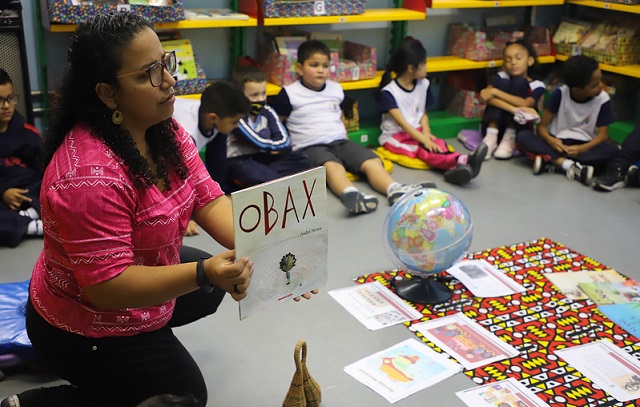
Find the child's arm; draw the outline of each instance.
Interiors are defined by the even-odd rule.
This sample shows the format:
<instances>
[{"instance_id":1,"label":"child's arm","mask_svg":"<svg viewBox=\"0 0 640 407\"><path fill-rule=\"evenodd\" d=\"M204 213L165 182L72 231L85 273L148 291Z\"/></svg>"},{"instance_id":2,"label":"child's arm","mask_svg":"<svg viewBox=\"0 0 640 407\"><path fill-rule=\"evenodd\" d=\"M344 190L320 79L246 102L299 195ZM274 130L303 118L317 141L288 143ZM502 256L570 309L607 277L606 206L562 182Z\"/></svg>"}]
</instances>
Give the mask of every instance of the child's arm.
<instances>
[{"instance_id":1,"label":"child's arm","mask_svg":"<svg viewBox=\"0 0 640 407\"><path fill-rule=\"evenodd\" d=\"M608 134L608 126L602 126L597 128L596 135L591 140L586 143L578 145L566 146L567 157L575 158L596 146L597 145L607 141L609 139Z\"/></svg>"},{"instance_id":2,"label":"child's arm","mask_svg":"<svg viewBox=\"0 0 640 407\"><path fill-rule=\"evenodd\" d=\"M442 152L441 148L436 144L432 142L432 138L436 138L431 133L426 112L421 119L422 132L419 131L406 121L404 117L398 108L393 108L388 111L388 113L393 120L409 135L424 146L428 150L432 152Z\"/></svg>"},{"instance_id":3,"label":"child's arm","mask_svg":"<svg viewBox=\"0 0 640 407\"><path fill-rule=\"evenodd\" d=\"M554 114L549 108L545 108L542 115L540 122L537 127L537 132L540 137L549 145L555 150L562 153L566 153L567 149L563 142L549 133L548 128L549 125L554 116Z\"/></svg>"},{"instance_id":4,"label":"child's arm","mask_svg":"<svg viewBox=\"0 0 640 407\"><path fill-rule=\"evenodd\" d=\"M240 120L238 128L234 129L233 133L244 141L263 151L275 152L290 149L290 138L282 122L278 117L274 109L265 104L258 117L264 117L267 121L267 126L256 130L249 124L247 116Z\"/></svg>"},{"instance_id":5,"label":"child's arm","mask_svg":"<svg viewBox=\"0 0 640 407\"><path fill-rule=\"evenodd\" d=\"M492 86L490 86L480 91L480 98L487 103L491 105L513 113L520 108L527 107L531 108L535 106L535 101L533 97L529 96L524 98L510 94ZM508 105L511 109L503 107Z\"/></svg>"}]
</instances>

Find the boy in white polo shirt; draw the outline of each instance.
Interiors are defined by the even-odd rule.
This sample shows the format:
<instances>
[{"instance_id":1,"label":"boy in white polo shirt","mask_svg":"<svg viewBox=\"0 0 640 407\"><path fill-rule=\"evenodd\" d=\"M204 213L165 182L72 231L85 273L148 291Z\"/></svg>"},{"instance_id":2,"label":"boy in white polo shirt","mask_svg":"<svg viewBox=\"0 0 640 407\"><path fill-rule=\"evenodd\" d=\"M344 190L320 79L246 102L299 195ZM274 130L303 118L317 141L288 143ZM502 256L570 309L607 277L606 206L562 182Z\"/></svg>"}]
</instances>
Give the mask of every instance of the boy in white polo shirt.
<instances>
[{"instance_id":1,"label":"boy in white polo shirt","mask_svg":"<svg viewBox=\"0 0 640 407\"><path fill-rule=\"evenodd\" d=\"M326 169L328 186L340 199L351 214L370 213L378 207L378 197L360 192L347 177L347 172L364 176L374 190L387 196L389 204L393 204L405 193L418 186L402 184L394 180L385 169L379 157L370 150L348 139L346 129L343 122L341 105L344 99L344 93L340 84L328 79L330 54L328 47L320 41L310 39L299 46L297 69L299 80L282 88L272 105L286 125L290 134L294 151L301 151L308 155L312 166L323 165ZM423 185L434 187L432 182Z\"/></svg>"}]
</instances>

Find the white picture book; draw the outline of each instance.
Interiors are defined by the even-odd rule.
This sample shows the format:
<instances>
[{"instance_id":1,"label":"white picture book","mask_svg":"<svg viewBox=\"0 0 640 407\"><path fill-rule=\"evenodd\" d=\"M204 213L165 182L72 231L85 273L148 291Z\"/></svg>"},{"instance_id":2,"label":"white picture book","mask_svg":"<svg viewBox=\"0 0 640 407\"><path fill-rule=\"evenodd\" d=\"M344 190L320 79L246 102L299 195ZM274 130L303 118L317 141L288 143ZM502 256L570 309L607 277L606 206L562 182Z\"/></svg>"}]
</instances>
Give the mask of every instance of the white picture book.
<instances>
[{"instance_id":1,"label":"white picture book","mask_svg":"<svg viewBox=\"0 0 640 407\"><path fill-rule=\"evenodd\" d=\"M435 344L469 370L494 362L519 355L519 351L485 329L476 322L462 313L455 314L412 325L410 329L418 332Z\"/></svg>"},{"instance_id":2,"label":"white picture book","mask_svg":"<svg viewBox=\"0 0 640 407\"><path fill-rule=\"evenodd\" d=\"M404 322L421 319L422 314L379 282L371 282L369 283L361 284L351 287L337 289L329 291L329 294L353 316L370 330L375 330Z\"/></svg>"},{"instance_id":3,"label":"white picture book","mask_svg":"<svg viewBox=\"0 0 640 407\"><path fill-rule=\"evenodd\" d=\"M553 352L591 380L597 386L607 392L618 401L624 402L640 398L640 362L632 356L606 339L581 345L569 347Z\"/></svg>"},{"instance_id":4,"label":"white picture book","mask_svg":"<svg viewBox=\"0 0 640 407\"><path fill-rule=\"evenodd\" d=\"M239 302L241 320L268 306L286 301L323 286L327 280L328 227L327 212L326 177L324 166L312 169L232 193L233 221L234 225L236 257L240 258L245 256L254 262L254 272L245 298Z\"/></svg>"},{"instance_id":5,"label":"white picture book","mask_svg":"<svg viewBox=\"0 0 640 407\"><path fill-rule=\"evenodd\" d=\"M393 403L456 374L462 370L461 366L451 361L447 357L436 352L416 339L408 339L398 344L360 360L344 368L345 372L378 393L390 402Z\"/></svg>"},{"instance_id":6,"label":"white picture book","mask_svg":"<svg viewBox=\"0 0 640 407\"><path fill-rule=\"evenodd\" d=\"M584 283L622 282L626 279L614 270L608 269L609 270L595 271L558 272L550 273L545 273L544 276L560 290L568 299L575 300L585 300L590 298L580 287L579 284Z\"/></svg>"},{"instance_id":7,"label":"white picture book","mask_svg":"<svg viewBox=\"0 0 640 407\"><path fill-rule=\"evenodd\" d=\"M504 380L499 381L457 392L455 393L468 407L501 407L505 406L512 407L549 407L549 405L537 396L525 386L512 377Z\"/></svg>"},{"instance_id":8,"label":"white picture book","mask_svg":"<svg viewBox=\"0 0 640 407\"><path fill-rule=\"evenodd\" d=\"M446 271L465 286L474 296L483 298L490 297L499 297L509 295L526 291L524 287L505 274L504 272L482 259L480 260L464 260L457 263Z\"/></svg>"}]
</instances>

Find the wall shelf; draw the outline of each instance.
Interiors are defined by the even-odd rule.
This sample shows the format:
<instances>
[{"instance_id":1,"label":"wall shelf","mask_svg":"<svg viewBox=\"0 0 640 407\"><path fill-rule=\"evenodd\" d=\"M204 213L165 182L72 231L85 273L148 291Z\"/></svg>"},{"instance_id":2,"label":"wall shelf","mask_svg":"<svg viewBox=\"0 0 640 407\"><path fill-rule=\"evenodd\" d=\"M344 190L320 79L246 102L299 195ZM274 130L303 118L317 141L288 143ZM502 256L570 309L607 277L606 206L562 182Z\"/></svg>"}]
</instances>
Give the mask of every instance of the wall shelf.
<instances>
[{"instance_id":1,"label":"wall shelf","mask_svg":"<svg viewBox=\"0 0 640 407\"><path fill-rule=\"evenodd\" d=\"M427 58L427 72L432 73L491 68L502 66L502 60L490 61L474 61L452 56L436 56ZM370 89L378 87L384 71L377 71L375 78L358 81L348 82L342 82L341 85L345 91L351 90ZM272 83L267 83L267 95L271 96L279 94L281 87ZM543 56L538 58L539 63L554 63L556 58L553 56Z\"/></svg>"},{"instance_id":2,"label":"wall shelf","mask_svg":"<svg viewBox=\"0 0 640 407\"><path fill-rule=\"evenodd\" d=\"M636 78L640 78L640 64L632 65L620 66L616 66L600 63L599 65L601 70L604 71L618 74ZM555 58L559 61L566 61L569 57L566 55L557 54Z\"/></svg>"},{"instance_id":3,"label":"wall shelf","mask_svg":"<svg viewBox=\"0 0 640 407\"><path fill-rule=\"evenodd\" d=\"M516 7L539 6L544 6L563 5L565 0L426 0L427 8L438 9L476 8L493 8Z\"/></svg>"},{"instance_id":4,"label":"wall shelf","mask_svg":"<svg viewBox=\"0 0 640 407\"><path fill-rule=\"evenodd\" d=\"M247 20L184 20L176 22L155 23L154 25L157 30L166 29L195 29L218 28L257 27L257 20L251 17ZM60 24L52 23L46 28L53 32L74 32L77 26L76 24Z\"/></svg>"},{"instance_id":5,"label":"wall shelf","mask_svg":"<svg viewBox=\"0 0 640 407\"><path fill-rule=\"evenodd\" d=\"M568 0L567 3L577 5L588 7L598 8L610 10L620 11L629 13L640 14L640 6L634 5L619 4L601 1L589 0Z\"/></svg>"},{"instance_id":6,"label":"wall shelf","mask_svg":"<svg viewBox=\"0 0 640 407\"><path fill-rule=\"evenodd\" d=\"M414 10L402 8L395 9L390 8L388 9L374 9L368 10L361 14L353 15L329 16L296 17L282 18L264 18L264 26L304 25L332 24L349 23L387 22L394 21L418 21L425 20L426 13Z\"/></svg>"}]
</instances>

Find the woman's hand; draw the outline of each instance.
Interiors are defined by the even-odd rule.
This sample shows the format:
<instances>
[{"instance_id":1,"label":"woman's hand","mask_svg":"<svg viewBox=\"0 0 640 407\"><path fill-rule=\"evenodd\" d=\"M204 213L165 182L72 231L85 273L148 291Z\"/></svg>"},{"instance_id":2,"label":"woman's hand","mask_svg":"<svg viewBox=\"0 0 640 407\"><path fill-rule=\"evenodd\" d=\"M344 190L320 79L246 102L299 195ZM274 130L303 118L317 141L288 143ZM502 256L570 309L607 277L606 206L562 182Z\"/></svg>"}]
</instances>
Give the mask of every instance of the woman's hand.
<instances>
[{"instance_id":1,"label":"woman's hand","mask_svg":"<svg viewBox=\"0 0 640 407\"><path fill-rule=\"evenodd\" d=\"M209 282L227 292L232 296L234 300L239 301L246 297L249 284L254 270L252 261L244 257L236 261L235 256L235 250L230 250L218 254L204 261L205 273Z\"/></svg>"},{"instance_id":2,"label":"woman's hand","mask_svg":"<svg viewBox=\"0 0 640 407\"><path fill-rule=\"evenodd\" d=\"M309 292L302 295L294 298L294 301L298 302L303 298L307 300L308 300L311 298L311 294L316 294L319 292L318 289L314 289Z\"/></svg>"}]
</instances>

